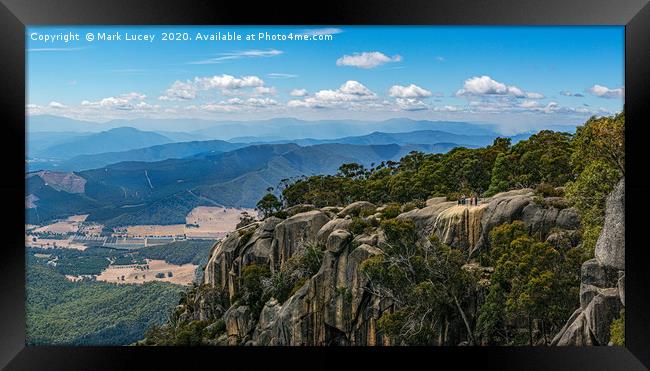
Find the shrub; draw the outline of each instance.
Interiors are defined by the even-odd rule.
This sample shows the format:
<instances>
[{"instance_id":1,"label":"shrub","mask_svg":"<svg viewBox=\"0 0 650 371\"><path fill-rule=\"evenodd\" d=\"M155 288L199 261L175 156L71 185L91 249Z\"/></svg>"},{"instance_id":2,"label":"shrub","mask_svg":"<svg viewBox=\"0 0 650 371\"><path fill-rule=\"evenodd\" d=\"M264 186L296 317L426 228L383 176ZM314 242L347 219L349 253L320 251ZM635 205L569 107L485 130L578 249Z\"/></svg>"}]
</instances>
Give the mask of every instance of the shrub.
<instances>
[{"instance_id":1,"label":"shrub","mask_svg":"<svg viewBox=\"0 0 650 371\"><path fill-rule=\"evenodd\" d=\"M562 197L564 192L559 188L557 189L552 185L548 183L542 182L535 188L535 194L540 196L543 197Z\"/></svg>"},{"instance_id":2,"label":"shrub","mask_svg":"<svg viewBox=\"0 0 650 371\"><path fill-rule=\"evenodd\" d=\"M353 217L351 223L348 227L348 231L354 235L358 235L362 234L371 227L371 224L362 218L358 217Z\"/></svg>"},{"instance_id":3,"label":"shrub","mask_svg":"<svg viewBox=\"0 0 650 371\"><path fill-rule=\"evenodd\" d=\"M401 206L397 203L391 203L386 205L381 213L383 219L391 219L396 217L400 214L401 210Z\"/></svg>"},{"instance_id":4,"label":"shrub","mask_svg":"<svg viewBox=\"0 0 650 371\"><path fill-rule=\"evenodd\" d=\"M623 308L620 313L620 317L616 319L611 323L610 328L610 342L614 345L621 346L625 346L625 312Z\"/></svg>"}]
</instances>

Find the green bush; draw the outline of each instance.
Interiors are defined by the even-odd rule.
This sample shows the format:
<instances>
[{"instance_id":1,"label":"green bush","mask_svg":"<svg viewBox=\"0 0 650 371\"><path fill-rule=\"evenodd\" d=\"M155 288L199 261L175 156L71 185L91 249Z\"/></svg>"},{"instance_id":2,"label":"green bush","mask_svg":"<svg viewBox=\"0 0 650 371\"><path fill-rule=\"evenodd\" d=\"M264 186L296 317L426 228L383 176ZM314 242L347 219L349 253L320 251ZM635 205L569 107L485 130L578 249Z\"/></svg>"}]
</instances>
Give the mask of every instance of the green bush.
<instances>
[{"instance_id":1,"label":"green bush","mask_svg":"<svg viewBox=\"0 0 650 371\"><path fill-rule=\"evenodd\" d=\"M371 227L371 224L362 218L360 217L353 217L350 224L347 229L348 229L348 231L354 235L358 235L362 234Z\"/></svg>"},{"instance_id":2,"label":"green bush","mask_svg":"<svg viewBox=\"0 0 650 371\"><path fill-rule=\"evenodd\" d=\"M397 203L390 203L386 205L385 204L383 211L381 212L383 220L384 219L391 219L397 217L401 212L401 205Z\"/></svg>"},{"instance_id":3,"label":"green bush","mask_svg":"<svg viewBox=\"0 0 650 371\"><path fill-rule=\"evenodd\" d=\"M625 310L623 309L620 313L620 317L616 319L611 323L610 328L610 340L613 345L621 346L625 346Z\"/></svg>"}]
</instances>

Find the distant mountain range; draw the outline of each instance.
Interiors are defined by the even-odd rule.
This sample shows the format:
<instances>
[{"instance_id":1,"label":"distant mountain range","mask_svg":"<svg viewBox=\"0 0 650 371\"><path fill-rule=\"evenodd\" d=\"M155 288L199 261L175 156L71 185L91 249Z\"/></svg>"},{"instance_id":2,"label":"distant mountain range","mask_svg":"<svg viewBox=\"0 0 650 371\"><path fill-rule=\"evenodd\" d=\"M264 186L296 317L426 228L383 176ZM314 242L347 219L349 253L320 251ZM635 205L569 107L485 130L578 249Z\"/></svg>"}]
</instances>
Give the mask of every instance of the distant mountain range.
<instances>
[{"instance_id":1,"label":"distant mountain range","mask_svg":"<svg viewBox=\"0 0 650 371\"><path fill-rule=\"evenodd\" d=\"M490 145L496 137L495 135L464 135L436 130L419 130L416 131L396 133L374 132L366 135L329 139L316 139L310 138L290 140L290 142L303 146L332 143L367 145L394 144L404 145L409 144L427 144L452 143L456 146L463 146L468 147ZM286 140L277 140L268 142L251 142L254 143L284 143L289 142Z\"/></svg>"},{"instance_id":2,"label":"distant mountain range","mask_svg":"<svg viewBox=\"0 0 650 371\"><path fill-rule=\"evenodd\" d=\"M499 135L495 125L462 122L415 120L400 118L381 121L339 120L323 120L309 121L292 118L277 118L266 120L240 121L217 121L194 119L149 119L113 120L103 123L84 121L49 115L27 116L27 133L46 132L79 132L94 133L122 127L130 127L145 131L152 131L167 135L171 133L183 133L190 136L182 140L199 140L216 139L229 140L239 137L273 137L269 140L306 138L327 139L349 136L365 135L377 131L394 133L421 130L438 130L456 134L469 135Z\"/></svg>"},{"instance_id":3,"label":"distant mountain range","mask_svg":"<svg viewBox=\"0 0 650 371\"><path fill-rule=\"evenodd\" d=\"M182 159L171 159L154 162L122 162L97 169L78 172L64 176L44 178L43 172L28 174L28 198L32 207L27 208L29 221L38 222L77 213L90 213L88 220L94 220L110 225L184 223L185 215L194 207L204 205L220 205L253 207L269 186L275 187L282 179L317 174L333 174L342 163L356 162L367 166L389 160L398 160L412 150L428 152L448 150L434 145L413 145L401 146L396 144L378 145L324 144L304 147L293 144L266 144L248 146L227 152L215 153L205 153ZM53 183L53 179L66 179L66 183L83 184L83 193L70 193Z\"/></svg>"},{"instance_id":4,"label":"distant mountain range","mask_svg":"<svg viewBox=\"0 0 650 371\"><path fill-rule=\"evenodd\" d=\"M421 145L436 146L428 150L435 152L445 152L457 146L472 147L489 145L497 135L467 135L451 133L438 130L424 130L396 133L373 132L365 135L326 139L307 138L266 141L258 137L247 137L251 142L229 142L220 140L188 141L176 142L167 136L154 132L146 132L131 128L116 128L104 132L89 134L74 133L66 140L62 133L40 132L28 134L28 167L30 171L45 170L78 171L102 167L111 164L126 161L142 161L151 162L174 158L182 158L206 152L214 153L225 152L249 145L294 143L303 146L334 143L364 145L396 144L401 145ZM48 148L47 143L53 144Z\"/></svg>"},{"instance_id":5,"label":"distant mountain range","mask_svg":"<svg viewBox=\"0 0 650 371\"><path fill-rule=\"evenodd\" d=\"M53 159L68 159L75 156L128 150L175 142L174 140L155 132L148 132L142 131L129 127L122 127L108 130L103 132L81 135L74 135L65 141L62 137L51 146L35 151L29 147L30 145L29 138L30 134L28 134L28 149L30 157L39 157ZM49 138L57 138L56 133ZM46 138L41 132L41 137Z\"/></svg>"},{"instance_id":6,"label":"distant mountain range","mask_svg":"<svg viewBox=\"0 0 650 371\"><path fill-rule=\"evenodd\" d=\"M210 140L208 141L196 141L165 144L119 152L110 152L76 156L64 161L55 163L51 162L41 163L41 167L44 167L49 170L55 169L65 171L79 171L103 167L115 163L129 161L133 161L152 162L175 158L183 158L202 153L215 153L226 152L249 145L244 143L234 143L218 140ZM36 162L29 167L35 169L40 165Z\"/></svg>"}]
</instances>

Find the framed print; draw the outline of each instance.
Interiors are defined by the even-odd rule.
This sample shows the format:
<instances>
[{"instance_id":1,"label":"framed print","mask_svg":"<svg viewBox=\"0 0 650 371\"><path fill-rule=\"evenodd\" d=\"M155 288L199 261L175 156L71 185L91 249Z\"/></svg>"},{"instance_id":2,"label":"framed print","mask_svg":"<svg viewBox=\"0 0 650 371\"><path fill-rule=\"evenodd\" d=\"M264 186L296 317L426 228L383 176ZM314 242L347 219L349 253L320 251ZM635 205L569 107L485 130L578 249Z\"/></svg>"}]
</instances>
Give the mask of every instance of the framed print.
<instances>
[{"instance_id":1,"label":"framed print","mask_svg":"<svg viewBox=\"0 0 650 371\"><path fill-rule=\"evenodd\" d=\"M5 108L6 232L3 266L2 365L10 369L113 369L117 367L166 367L200 358L221 367L336 367L320 361L345 357L350 367L402 366L405 359L443 359L501 369L647 369L650 360L643 216L649 186L645 178L649 8L643 1L607 2L361 2L314 4L314 11L292 3L244 4L193 2L3 1L3 104Z\"/></svg>"}]
</instances>

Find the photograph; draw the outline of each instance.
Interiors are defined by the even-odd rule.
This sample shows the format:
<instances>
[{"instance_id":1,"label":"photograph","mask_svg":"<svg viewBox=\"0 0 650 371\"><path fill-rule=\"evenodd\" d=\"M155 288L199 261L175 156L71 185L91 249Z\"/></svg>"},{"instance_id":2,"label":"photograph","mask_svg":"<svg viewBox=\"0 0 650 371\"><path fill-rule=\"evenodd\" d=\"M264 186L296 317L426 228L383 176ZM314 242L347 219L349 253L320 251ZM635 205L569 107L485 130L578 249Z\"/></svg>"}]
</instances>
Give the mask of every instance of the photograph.
<instances>
[{"instance_id":1,"label":"photograph","mask_svg":"<svg viewBox=\"0 0 650 371\"><path fill-rule=\"evenodd\" d=\"M25 342L27 346L209 346L226 347L320 346L625 347L626 29L624 25L527 26L523 25L25 25L25 149L24 176ZM647 195L632 201L642 206Z\"/></svg>"}]
</instances>

